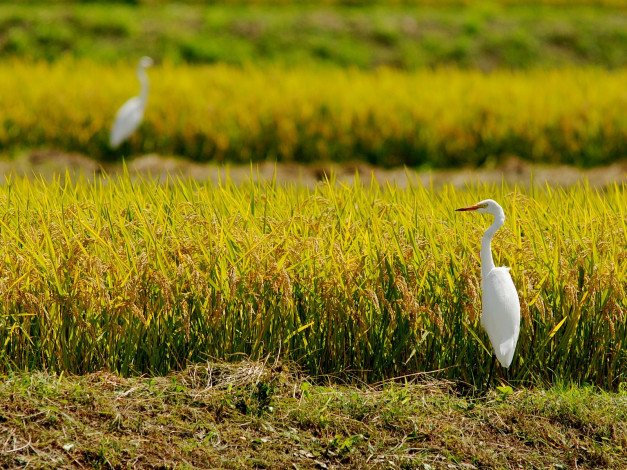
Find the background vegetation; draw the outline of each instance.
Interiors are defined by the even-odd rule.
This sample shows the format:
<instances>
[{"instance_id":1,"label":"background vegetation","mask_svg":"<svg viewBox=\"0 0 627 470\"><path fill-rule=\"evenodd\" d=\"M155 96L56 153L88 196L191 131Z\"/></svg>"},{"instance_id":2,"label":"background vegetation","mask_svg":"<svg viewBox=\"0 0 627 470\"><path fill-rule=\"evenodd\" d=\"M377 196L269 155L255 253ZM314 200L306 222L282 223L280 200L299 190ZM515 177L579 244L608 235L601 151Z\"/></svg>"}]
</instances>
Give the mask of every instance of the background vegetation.
<instances>
[{"instance_id":1,"label":"background vegetation","mask_svg":"<svg viewBox=\"0 0 627 470\"><path fill-rule=\"evenodd\" d=\"M623 87L627 57L627 7L621 2L583 2L567 7L551 1L528 4L504 1L488 3L371 2L230 2L217 4L209 2L74 3L70 2L1 4L0 13L0 49L3 89L0 123L0 153L13 154L24 148L45 147L81 152L98 159L115 159L140 153L172 154L201 161L234 162L268 160L306 162L364 160L374 164L434 167L495 164L514 155L529 161L593 166L626 157L627 98ZM138 91L133 71L139 55L151 55L161 64L149 71L153 85L144 124L129 143L115 153L108 148L107 136L116 108Z\"/></svg>"},{"instance_id":2,"label":"background vegetation","mask_svg":"<svg viewBox=\"0 0 627 470\"><path fill-rule=\"evenodd\" d=\"M220 3L207 5L165 2L159 5L130 5L105 3L40 4L3 4L0 10L0 57L21 57L54 61L66 55L109 63L124 60L134 63L142 54L177 63L203 63L256 64L271 63L293 65L324 64L344 67L351 66L367 69L383 65L407 69L428 66L450 65L487 70L503 67L512 68L582 65L592 65L613 68L627 65L627 8L601 8L593 5L561 7L534 4L509 6L505 3L470 3L466 5L432 5L365 2L357 6L331 6L326 3L281 2L280 6L245 2L241 5Z\"/></svg>"},{"instance_id":3,"label":"background vegetation","mask_svg":"<svg viewBox=\"0 0 627 470\"><path fill-rule=\"evenodd\" d=\"M535 70L527 72L497 71L487 75L480 72L449 69L406 72L384 69L371 72L354 70L270 67L190 66L165 64L152 71L152 91L143 126L119 151L108 148L108 132L117 107L137 91L132 66L108 66L71 60L52 64L17 61L0 64L0 87L14 92L0 95L0 145L7 148L52 146L108 159L141 152L181 155L200 161L239 162L274 160L281 162L365 161L376 165L438 167L493 164L514 154L532 162L576 164L582 166L607 164L625 156L627 145L627 72L623 69L609 72L601 69Z\"/></svg>"}]
</instances>

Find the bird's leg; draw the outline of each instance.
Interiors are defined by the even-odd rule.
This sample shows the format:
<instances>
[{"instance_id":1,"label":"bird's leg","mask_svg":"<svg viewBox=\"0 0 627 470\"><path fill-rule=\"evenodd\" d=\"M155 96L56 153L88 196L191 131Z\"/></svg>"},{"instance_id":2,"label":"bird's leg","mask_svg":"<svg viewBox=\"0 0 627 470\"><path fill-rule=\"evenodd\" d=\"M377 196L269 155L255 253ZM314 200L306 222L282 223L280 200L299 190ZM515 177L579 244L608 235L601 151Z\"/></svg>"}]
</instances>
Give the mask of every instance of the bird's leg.
<instances>
[{"instance_id":1,"label":"bird's leg","mask_svg":"<svg viewBox=\"0 0 627 470\"><path fill-rule=\"evenodd\" d=\"M492 355L492 359L491 363L490 370L488 378L486 385L486 391L490 386L492 377L495 363L496 357L497 356L493 353Z\"/></svg>"},{"instance_id":2,"label":"bird's leg","mask_svg":"<svg viewBox=\"0 0 627 470\"><path fill-rule=\"evenodd\" d=\"M502 368L501 368L500 364L498 365L501 378L505 386L511 386L508 381L506 377L505 376L507 372L508 374L509 369L506 369L506 372L504 373Z\"/></svg>"}]
</instances>

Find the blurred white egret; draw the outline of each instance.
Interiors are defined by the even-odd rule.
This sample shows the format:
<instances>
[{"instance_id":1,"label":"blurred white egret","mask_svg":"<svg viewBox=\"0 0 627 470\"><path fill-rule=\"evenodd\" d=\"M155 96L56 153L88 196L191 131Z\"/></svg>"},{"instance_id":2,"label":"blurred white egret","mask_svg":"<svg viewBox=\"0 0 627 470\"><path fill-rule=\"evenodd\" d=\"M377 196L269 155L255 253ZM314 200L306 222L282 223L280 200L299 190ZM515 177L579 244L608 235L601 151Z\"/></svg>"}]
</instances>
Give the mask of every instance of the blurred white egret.
<instances>
[{"instance_id":1,"label":"blurred white egret","mask_svg":"<svg viewBox=\"0 0 627 470\"><path fill-rule=\"evenodd\" d=\"M481 247L482 305L481 323L488 334L495 354L502 366L507 368L511 365L519 334L520 324L520 306L518 294L511 277L508 267L495 267L492 256L491 241L494 234L505 223L505 216L502 208L495 200L487 199L472 206L456 209L458 211L474 211L494 215L494 222L486 231L483 237Z\"/></svg>"},{"instance_id":2,"label":"blurred white egret","mask_svg":"<svg viewBox=\"0 0 627 470\"><path fill-rule=\"evenodd\" d=\"M110 146L115 149L136 130L142 120L148 97L149 85L149 81L145 69L153 65L153 60L149 57L144 56L140 60L136 69L136 74L141 85L140 94L128 100L117 112L110 134Z\"/></svg>"}]
</instances>

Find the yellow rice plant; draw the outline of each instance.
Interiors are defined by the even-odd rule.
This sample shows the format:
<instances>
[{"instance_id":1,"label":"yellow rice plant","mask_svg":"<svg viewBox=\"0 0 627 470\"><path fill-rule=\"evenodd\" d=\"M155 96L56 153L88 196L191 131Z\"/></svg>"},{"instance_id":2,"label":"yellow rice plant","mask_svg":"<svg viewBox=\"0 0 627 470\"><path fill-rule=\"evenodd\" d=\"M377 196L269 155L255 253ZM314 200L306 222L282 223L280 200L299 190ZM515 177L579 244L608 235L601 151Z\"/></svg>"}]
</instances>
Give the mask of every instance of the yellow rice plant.
<instances>
[{"instance_id":1,"label":"yellow rice plant","mask_svg":"<svg viewBox=\"0 0 627 470\"><path fill-rule=\"evenodd\" d=\"M268 159L301 162L365 160L376 164L446 166L481 163L513 154L533 161L593 165L624 158L627 145L627 70L575 69L483 72L454 69L403 71L384 69L369 72L328 68L292 69L278 67L176 66L166 63L150 70L151 92L143 125L120 151L108 150L108 133L118 106L139 91L132 64L106 66L88 62L67 60L52 64L13 61L0 64L0 147L6 149L43 146L79 151L98 158L118 158L140 152L181 155L198 160L248 162Z\"/></svg>"},{"instance_id":2,"label":"yellow rice plant","mask_svg":"<svg viewBox=\"0 0 627 470\"><path fill-rule=\"evenodd\" d=\"M372 381L422 371L438 371L439 376L481 384L490 360L489 343L481 328L479 246L484 229L492 222L485 216L454 213L454 209L490 196L502 203L508 219L493 241L495 264L511 266L523 309L521 335L509 378L516 383L586 382L613 389L626 381L627 359L627 187L616 184L598 192L583 184L567 189L478 185L459 190L449 186L438 190L415 184L405 189L373 183L350 187L329 183L310 189L267 182L236 186L228 181L215 185L174 178L166 184L124 176L119 178L98 177L93 183L61 177L50 183L14 178L0 188L0 370L41 369L82 373L104 368L124 374L164 373L210 357L232 359L272 355L295 361L312 374L338 374Z\"/></svg>"},{"instance_id":3,"label":"yellow rice plant","mask_svg":"<svg viewBox=\"0 0 627 470\"><path fill-rule=\"evenodd\" d=\"M361 5L369 5L379 3L387 5L411 5L436 7L467 6L480 3L474 0L378 0L374 2L363 0L224 0L220 3L235 5L296 5L300 4L311 5L341 6L350 5L356 6ZM495 0L491 2L496 5L513 6L540 5L569 7L576 6L590 6L620 8L627 8L627 0L533 0L529 1L519 0ZM137 0L141 4L160 4L165 3L165 0ZM211 0L195 0L194 3L215 3Z\"/></svg>"}]
</instances>

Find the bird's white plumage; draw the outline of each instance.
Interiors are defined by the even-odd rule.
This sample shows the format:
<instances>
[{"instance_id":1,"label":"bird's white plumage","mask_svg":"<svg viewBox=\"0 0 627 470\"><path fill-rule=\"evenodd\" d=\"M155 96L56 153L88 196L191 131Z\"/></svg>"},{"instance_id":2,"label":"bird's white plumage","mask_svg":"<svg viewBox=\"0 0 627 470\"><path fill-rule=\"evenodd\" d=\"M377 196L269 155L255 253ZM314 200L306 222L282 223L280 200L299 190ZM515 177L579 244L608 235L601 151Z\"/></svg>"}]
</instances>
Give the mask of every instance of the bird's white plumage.
<instances>
[{"instance_id":1,"label":"bird's white plumage","mask_svg":"<svg viewBox=\"0 0 627 470\"><path fill-rule=\"evenodd\" d=\"M110 145L113 149L117 147L124 141L137 129L143 118L145 106L139 97L133 97L126 102L118 111L110 134Z\"/></svg>"},{"instance_id":2,"label":"bird's white plumage","mask_svg":"<svg viewBox=\"0 0 627 470\"><path fill-rule=\"evenodd\" d=\"M489 337L495 354L502 366L507 367L511 365L514 354L519 333L520 317L520 307L517 292L509 272L509 268L501 267L495 267L490 270L486 277L482 279L482 309L481 322Z\"/></svg>"},{"instance_id":3,"label":"bird's white plumage","mask_svg":"<svg viewBox=\"0 0 627 470\"><path fill-rule=\"evenodd\" d=\"M504 211L496 201L489 199L468 207L457 209L459 211L474 211L494 215L494 222L486 231L483 237L481 247L482 295L482 309L481 322L489 337L495 354L501 365L507 368L511 365L519 335L520 325L520 306L518 294L509 271L508 267L495 267L492 257L491 246L491 240L495 233L503 224L505 220Z\"/></svg>"},{"instance_id":4,"label":"bird's white plumage","mask_svg":"<svg viewBox=\"0 0 627 470\"><path fill-rule=\"evenodd\" d=\"M122 107L117 112L110 134L110 146L115 149L136 130L142 121L148 97L149 83L145 69L153 64L152 58L147 57L142 57L137 66L136 73L141 85L140 94L126 101Z\"/></svg>"}]
</instances>

